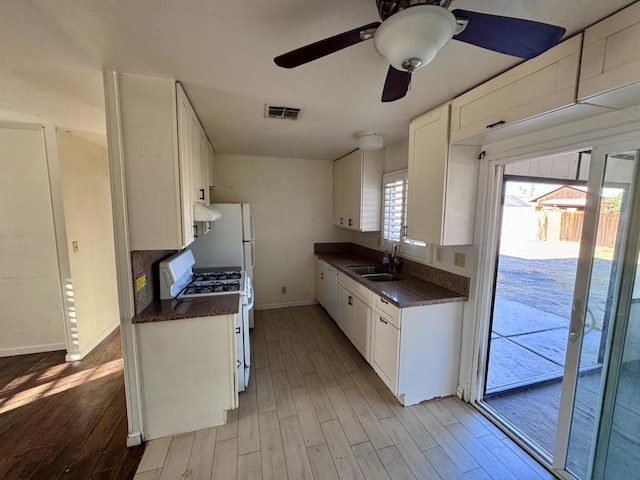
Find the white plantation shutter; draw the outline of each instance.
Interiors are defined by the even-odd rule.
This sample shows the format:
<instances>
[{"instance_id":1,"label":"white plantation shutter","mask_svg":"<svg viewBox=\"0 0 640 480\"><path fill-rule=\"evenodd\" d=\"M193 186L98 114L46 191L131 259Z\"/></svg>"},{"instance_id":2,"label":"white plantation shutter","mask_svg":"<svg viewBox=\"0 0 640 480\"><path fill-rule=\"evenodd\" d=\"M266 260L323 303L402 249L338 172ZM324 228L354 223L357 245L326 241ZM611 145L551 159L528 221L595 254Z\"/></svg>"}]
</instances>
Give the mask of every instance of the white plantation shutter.
<instances>
[{"instance_id":1,"label":"white plantation shutter","mask_svg":"<svg viewBox=\"0 0 640 480\"><path fill-rule=\"evenodd\" d=\"M383 240L391 242L399 242L403 240L404 236L404 227L406 224L406 206L408 181L406 172L397 173L384 175L383 180L384 184L383 227L382 232L383 236Z\"/></svg>"},{"instance_id":2,"label":"white plantation shutter","mask_svg":"<svg viewBox=\"0 0 640 480\"><path fill-rule=\"evenodd\" d=\"M404 253L420 257L424 256L413 247L423 248L427 245L424 242L412 240L406 237L406 227L408 219L407 211L408 193L408 174L406 170L404 171L383 175L383 188L384 186L383 199L382 238L384 246L389 247L394 243L398 243L405 244L404 249Z\"/></svg>"}]
</instances>

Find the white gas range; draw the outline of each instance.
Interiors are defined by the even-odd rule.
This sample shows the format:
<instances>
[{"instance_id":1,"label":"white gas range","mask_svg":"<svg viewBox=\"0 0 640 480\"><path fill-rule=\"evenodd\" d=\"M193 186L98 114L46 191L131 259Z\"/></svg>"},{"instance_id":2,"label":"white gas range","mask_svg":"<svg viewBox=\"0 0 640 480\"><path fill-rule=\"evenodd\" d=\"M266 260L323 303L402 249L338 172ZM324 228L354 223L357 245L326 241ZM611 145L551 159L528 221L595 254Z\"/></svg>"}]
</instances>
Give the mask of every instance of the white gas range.
<instances>
[{"instance_id":1,"label":"white gas range","mask_svg":"<svg viewBox=\"0 0 640 480\"><path fill-rule=\"evenodd\" d=\"M194 273L193 268L195 261L191 250L184 250L164 260L159 264L160 284L160 299L186 299L196 297L232 294L239 294L241 305L236 320L237 362L238 368L238 391L244 391L248 385L250 369L250 353L249 324L250 312L254 305L251 278L238 268L231 268L204 272L198 271Z\"/></svg>"}]
</instances>

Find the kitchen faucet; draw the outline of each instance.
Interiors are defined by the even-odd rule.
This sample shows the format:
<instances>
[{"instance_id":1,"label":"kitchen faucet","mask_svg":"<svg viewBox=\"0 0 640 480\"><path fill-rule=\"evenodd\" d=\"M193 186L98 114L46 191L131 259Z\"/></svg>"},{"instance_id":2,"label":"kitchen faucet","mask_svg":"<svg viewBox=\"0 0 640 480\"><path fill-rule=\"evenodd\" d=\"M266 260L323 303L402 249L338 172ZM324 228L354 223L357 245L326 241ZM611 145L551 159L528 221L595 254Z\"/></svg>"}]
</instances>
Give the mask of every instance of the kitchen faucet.
<instances>
[{"instance_id":1,"label":"kitchen faucet","mask_svg":"<svg viewBox=\"0 0 640 480\"><path fill-rule=\"evenodd\" d=\"M397 272L400 262L398 255L398 248L397 244L393 244L390 262L389 269L390 272Z\"/></svg>"}]
</instances>

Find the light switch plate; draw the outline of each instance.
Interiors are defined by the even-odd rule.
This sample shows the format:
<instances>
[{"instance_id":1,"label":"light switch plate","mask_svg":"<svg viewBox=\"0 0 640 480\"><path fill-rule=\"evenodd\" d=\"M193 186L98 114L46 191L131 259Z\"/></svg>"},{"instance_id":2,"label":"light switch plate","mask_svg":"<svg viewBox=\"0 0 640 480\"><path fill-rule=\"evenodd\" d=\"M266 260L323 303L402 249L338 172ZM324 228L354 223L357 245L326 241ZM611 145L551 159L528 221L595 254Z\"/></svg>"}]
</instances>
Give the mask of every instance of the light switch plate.
<instances>
[{"instance_id":1,"label":"light switch plate","mask_svg":"<svg viewBox=\"0 0 640 480\"><path fill-rule=\"evenodd\" d=\"M466 256L464 253L456 252L454 254L454 265L458 267L464 268L466 263Z\"/></svg>"}]
</instances>

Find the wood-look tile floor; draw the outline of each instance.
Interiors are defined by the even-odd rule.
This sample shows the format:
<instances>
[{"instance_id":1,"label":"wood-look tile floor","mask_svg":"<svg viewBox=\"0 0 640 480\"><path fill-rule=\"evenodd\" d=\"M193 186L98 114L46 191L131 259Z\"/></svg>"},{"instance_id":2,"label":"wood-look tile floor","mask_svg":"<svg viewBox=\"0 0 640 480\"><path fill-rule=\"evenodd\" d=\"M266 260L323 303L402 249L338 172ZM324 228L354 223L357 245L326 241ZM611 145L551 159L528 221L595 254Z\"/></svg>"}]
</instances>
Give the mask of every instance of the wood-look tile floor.
<instances>
[{"instance_id":1,"label":"wood-look tile floor","mask_svg":"<svg viewBox=\"0 0 640 480\"><path fill-rule=\"evenodd\" d=\"M60 351L0 358L0 480L24 479L41 480L68 479L115 479L120 480L133 478L145 447L126 448L127 423L120 333L118 329L81 361L65 362L65 351Z\"/></svg>"},{"instance_id":2,"label":"wood-look tile floor","mask_svg":"<svg viewBox=\"0 0 640 480\"><path fill-rule=\"evenodd\" d=\"M231 413L227 425L149 442L135 478L139 480L201 479L228 480L326 480L391 480L454 479L479 480L551 479L555 478L474 409L455 397L434 400L406 408L402 407L367 363L320 306L307 306L255 312L255 327L252 331L252 370L249 388L240 395L240 407Z\"/></svg>"}]
</instances>

